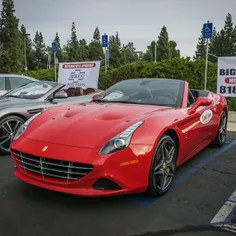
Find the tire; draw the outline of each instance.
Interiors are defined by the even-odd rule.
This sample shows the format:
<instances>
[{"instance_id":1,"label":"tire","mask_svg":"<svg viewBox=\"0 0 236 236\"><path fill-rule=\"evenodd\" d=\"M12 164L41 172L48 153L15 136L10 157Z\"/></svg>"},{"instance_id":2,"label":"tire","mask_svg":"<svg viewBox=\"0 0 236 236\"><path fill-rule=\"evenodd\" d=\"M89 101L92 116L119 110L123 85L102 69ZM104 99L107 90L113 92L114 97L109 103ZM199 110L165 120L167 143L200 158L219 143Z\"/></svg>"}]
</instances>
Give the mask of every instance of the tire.
<instances>
[{"instance_id":1,"label":"tire","mask_svg":"<svg viewBox=\"0 0 236 236\"><path fill-rule=\"evenodd\" d=\"M211 146L215 147L219 147L223 146L226 140L227 134L227 116L225 111L222 111L220 120L217 134L214 141L213 141Z\"/></svg>"},{"instance_id":2,"label":"tire","mask_svg":"<svg viewBox=\"0 0 236 236\"><path fill-rule=\"evenodd\" d=\"M0 152L3 156L4 155L10 154L10 148L12 141L13 138L15 134L20 127L25 121L25 120L18 116L12 115L10 115L0 120Z\"/></svg>"},{"instance_id":3,"label":"tire","mask_svg":"<svg viewBox=\"0 0 236 236\"><path fill-rule=\"evenodd\" d=\"M149 184L147 189L147 193L150 195L157 196L161 196L168 192L170 188L171 188L175 177L176 169L177 147L176 143L175 142L171 137L167 135L163 135L160 139L155 150L152 160L149 173ZM164 183L165 178L167 178L167 183L161 187L161 183ZM168 154L171 156L170 160L168 160ZM168 152L165 151L168 150Z\"/></svg>"}]
</instances>

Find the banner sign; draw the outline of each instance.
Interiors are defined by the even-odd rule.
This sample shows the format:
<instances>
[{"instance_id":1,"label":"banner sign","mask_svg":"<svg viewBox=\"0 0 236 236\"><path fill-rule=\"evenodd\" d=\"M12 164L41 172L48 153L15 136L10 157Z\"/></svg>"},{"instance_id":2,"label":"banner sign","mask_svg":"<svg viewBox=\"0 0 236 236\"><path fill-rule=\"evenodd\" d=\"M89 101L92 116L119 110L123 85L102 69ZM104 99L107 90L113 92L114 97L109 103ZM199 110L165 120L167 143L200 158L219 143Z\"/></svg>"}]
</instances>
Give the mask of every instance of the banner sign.
<instances>
[{"instance_id":1,"label":"banner sign","mask_svg":"<svg viewBox=\"0 0 236 236\"><path fill-rule=\"evenodd\" d=\"M66 87L71 88L75 88L80 87L84 89L91 88L97 89L98 87L98 82L100 67L100 61L91 61L87 62L81 62L61 63L59 64L58 81L60 83L66 84Z\"/></svg>"},{"instance_id":2,"label":"banner sign","mask_svg":"<svg viewBox=\"0 0 236 236\"><path fill-rule=\"evenodd\" d=\"M226 97L236 97L236 57L219 57L218 60L218 69L217 88L217 94L222 95Z\"/></svg>"}]
</instances>

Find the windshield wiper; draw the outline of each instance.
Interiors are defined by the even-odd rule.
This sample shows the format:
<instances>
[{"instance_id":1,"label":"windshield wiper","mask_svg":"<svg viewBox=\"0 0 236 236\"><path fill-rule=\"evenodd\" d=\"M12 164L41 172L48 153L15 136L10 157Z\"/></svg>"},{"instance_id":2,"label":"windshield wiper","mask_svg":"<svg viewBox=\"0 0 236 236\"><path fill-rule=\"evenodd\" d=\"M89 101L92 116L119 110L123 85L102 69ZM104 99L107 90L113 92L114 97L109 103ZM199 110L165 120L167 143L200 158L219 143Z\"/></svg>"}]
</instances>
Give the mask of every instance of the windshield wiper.
<instances>
[{"instance_id":1,"label":"windshield wiper","mask_svg":"<svg viewBox=\"0 0 236 236\"><path fill-rule=\"evenodd\" d=\"M95 99L91 101L95 102L107 102L109 100L105 99Z\"/></svg>"},{"instance_id":2,"label":"windshield wiper","mask_svg":"<svg viewBox=\"0 0 236 236\"><path fill-rule=\"evenodd\" d=\"M116 100L118 101L114 100L100 99L94 99L93 102L104 102L113 103L117 103L132 104L142 104L142 103L127 101L120 101Z\"/></svg>"},{"instance_id":3,"label":"windshield wiper","mask_svg":"<svg viewBox=\"0 0 236 236\"><path fill-rule=\"evenodd\" d=\"M4 97L8 97L19 98L24 98L21 96L11 95L7 95Z\"/></svg>"},{"instance_id":4,"label":"windshield wiper","mask_svg":"<svg viewBox=\"0 0 236 236\"><path fill-rule=\"evenodd\" d=\"M143 103L129 101L108 101L106 102L114 103L118 103L131 104L141 104Z\"/></svg>"}]
</instances>

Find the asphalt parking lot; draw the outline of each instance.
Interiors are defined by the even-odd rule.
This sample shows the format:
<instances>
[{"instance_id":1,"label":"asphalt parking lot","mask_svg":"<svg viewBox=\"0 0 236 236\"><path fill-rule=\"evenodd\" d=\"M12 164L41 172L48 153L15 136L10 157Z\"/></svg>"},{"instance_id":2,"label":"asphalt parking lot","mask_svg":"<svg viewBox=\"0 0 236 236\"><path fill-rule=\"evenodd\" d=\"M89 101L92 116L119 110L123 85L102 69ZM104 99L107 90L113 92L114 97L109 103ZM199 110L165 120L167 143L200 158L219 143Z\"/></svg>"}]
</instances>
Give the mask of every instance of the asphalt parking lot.
<instances>
[{"instance_id":1,"label":"asphalt parking lot","mask_svg":"<svg viewBox=\"0 0 236 236\"><path fill-rule=\"evenodd\" d=\"M24 236L93 236L97 235L106 236L132 236L136 235L149 236L182 235L221 236L236 235L232 232L210 224L219 211L218 218L219 223L224 218L223 223L227 228L232 230L236 225L231 222L234 210L220 210L231 195L231 206L235 206L236 201L234 192L236 188L236 138L236 132L229 132L227 142L221 149L216 149L208 148L194 158L179 169L175 183L171 191L166 195L160 198L151 198L144 195L126 196L109 198L89 199L57 193L37 188L21 182L13 176L13 162L10 156L4 156L0 158L0 236L11 236L15 235ZM217 223L217 219L213 222Z\"/></svg>"}]
</instances>

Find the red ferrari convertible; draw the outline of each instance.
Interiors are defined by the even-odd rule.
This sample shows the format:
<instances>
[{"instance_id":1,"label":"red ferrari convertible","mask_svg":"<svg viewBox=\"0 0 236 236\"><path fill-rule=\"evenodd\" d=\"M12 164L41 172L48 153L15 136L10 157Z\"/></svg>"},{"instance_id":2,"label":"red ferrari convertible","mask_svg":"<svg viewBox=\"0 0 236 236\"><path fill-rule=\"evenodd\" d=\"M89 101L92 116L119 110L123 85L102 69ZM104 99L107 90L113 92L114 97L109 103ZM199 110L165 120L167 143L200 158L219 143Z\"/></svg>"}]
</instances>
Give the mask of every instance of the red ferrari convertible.
<instances>
[{"instance_id":1,"label":"red ferrari convertible","mask_svg":"<svg viewBox=\"0 0 236 236\"><path fill-rule=\"evenodd\" d=\"M92 102L88 103L57 107L46 110L28 120L16 133L11 148L11 152L15 165L14 174L18 179L41 188L77 195L94 197L147 192L153 195L163 195L171 188L176 172L176 168L185 162L210 144L220 147L224 144L226 137L228 108L225 98L212 92L189 89L189 85L186 81L170 79L151 79L133 79L120 82L93 98Z\"/></svg>"}]
</instances>

